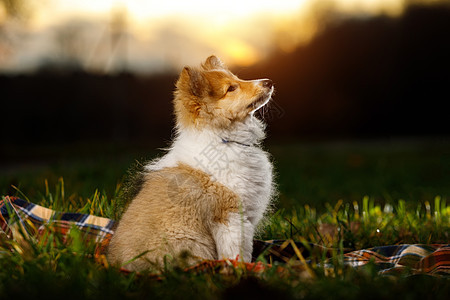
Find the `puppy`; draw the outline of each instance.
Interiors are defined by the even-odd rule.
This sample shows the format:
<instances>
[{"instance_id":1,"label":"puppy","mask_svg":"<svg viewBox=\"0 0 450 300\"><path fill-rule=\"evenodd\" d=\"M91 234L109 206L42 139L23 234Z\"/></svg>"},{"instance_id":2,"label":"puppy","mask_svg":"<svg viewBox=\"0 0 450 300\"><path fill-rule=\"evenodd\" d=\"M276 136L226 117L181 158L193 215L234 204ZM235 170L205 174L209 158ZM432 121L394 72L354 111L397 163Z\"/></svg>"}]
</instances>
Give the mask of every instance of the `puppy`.
<instances>
[{"instance_id":1,"label":"puppy","mask_svg":"<svg viewBox=\"0 0 450 300\"><path fill-rule=\"evenodd\" d=\"M137 195L130 203L119 223L106 255L111 263L123 265L130 270L144 270L154 265L161 266L166 256L174 258L184 253L189 253L190 263L203 259L238 258L249 263L252 258L253 237L256 227L267 210L274 195L273 170L268 154L259 146L265 136L263 123L253 114L270 101L274 88L271 80L265 79L245 81L240 79L230 72L216 56L210 56L199 68L185 67L177 81L173 104L176 118L176 136L167 154L145 166L144 183Z\"/></svg>"}]
</instances>

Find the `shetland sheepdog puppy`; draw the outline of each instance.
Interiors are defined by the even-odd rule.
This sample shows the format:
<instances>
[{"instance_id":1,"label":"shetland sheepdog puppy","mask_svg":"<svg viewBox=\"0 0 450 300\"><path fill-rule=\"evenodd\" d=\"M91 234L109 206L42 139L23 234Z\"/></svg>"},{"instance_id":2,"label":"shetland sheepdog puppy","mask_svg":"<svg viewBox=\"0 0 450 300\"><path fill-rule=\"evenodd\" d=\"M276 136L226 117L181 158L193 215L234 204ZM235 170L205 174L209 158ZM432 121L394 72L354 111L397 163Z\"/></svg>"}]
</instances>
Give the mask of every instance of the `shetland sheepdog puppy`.
<instances>
[{"instance_id":1,"label":"shetland sheepdog puppy","mask_svg":"<svg viewBox=\"0 0 450 300\"><path fill-rule=\"evenodd\" d=\"M263 122L254 116L255 112L270 101L274 88L270 79L242 80L230 72L216 56L210 56L199 68L185 67L177 81L173 104L176 118L176 136L166 155L145 165L143 185L122 216L108 249L107 256L110 262L136 271L162 264L167 258L188 257L190 263L205 259L239 259L245 262L251 262L255 229L267 210L274 195L273 170L268 154L259 146L265 135Z\"/></svg>"}]
</instances>

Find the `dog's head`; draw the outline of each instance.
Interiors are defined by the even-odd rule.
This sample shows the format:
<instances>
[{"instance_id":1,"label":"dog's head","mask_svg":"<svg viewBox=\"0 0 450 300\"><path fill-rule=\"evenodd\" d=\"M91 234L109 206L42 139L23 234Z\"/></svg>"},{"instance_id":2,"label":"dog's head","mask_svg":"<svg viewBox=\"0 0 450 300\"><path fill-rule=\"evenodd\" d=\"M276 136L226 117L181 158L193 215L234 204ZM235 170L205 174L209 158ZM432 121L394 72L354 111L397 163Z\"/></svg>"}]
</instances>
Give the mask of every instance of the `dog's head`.
<instances>
[{"instance_id":1,"label":"dog's head","mask_svg":"<svg viewBox=\"0 0 450 300\"><path fill-rule=\"evenodd\" d=\"M230 72L220 60L214 56L210 56L199 68L185 67L181 73L176 85L174 104L178 126L203 128L204 127L212 127L216 129L225 129L235 122L243 122L247 118L251 117L255 111L267 104L271 97L274 88L271 80L267 79L253 80L242 80Z\"/></svg>"}]
</instances>

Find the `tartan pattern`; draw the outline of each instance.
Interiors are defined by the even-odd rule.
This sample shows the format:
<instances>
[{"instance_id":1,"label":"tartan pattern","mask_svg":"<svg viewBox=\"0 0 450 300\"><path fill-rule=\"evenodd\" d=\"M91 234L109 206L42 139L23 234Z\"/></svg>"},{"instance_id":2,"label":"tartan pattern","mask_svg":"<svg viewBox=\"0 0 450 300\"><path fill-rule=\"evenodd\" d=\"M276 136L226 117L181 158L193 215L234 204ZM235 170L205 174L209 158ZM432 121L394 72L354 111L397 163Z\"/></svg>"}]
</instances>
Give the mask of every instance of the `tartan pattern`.
<instances>
[{"instance_id":1,"label":"tartan pattern","mask_svg":"<svg viewBox=\"0 0 450 300\"><path fill-rule=\"evenodd\" d=\"M13 225L18 223L25 229L28 234L40 236L47 225L51 225L64 236L75 226L85 234L86 239L95 241L97 245L95 256L104 262L104 254L114 232L115 221L106 218L85 214L56 212L50 209L17 198L6 196L0 202L0 227L3 234L0 238L5 236L9 239L14 238L12 229ZM450 245L436 244L428 245L414 244L412 245L393 245L376 247L344 253L344 266L359 268L371 263L376 266L380 274L424 274L450 276ZM309 264L308 258L314 253L325 254L325 257L330 257L336 250L313 244L304 245L303 243L286 240L278 240L266 241L254 240L254 246L253 259L263 256L268 262L286 262L293 259L298 259ZM213 269L220 266L242 264L235 260L220 260L216 261L204 261L195 266L187 269L187 271L199 271ZM245 264L246 269L261 272L266 268L259 262Z\"/></svg>"},{"instance_id":2,"label":"tartan pattern","mask_svg":"<svg viewBox=\"0 0 450 300\"><path fill-rule=\"evenodd\" d=\"M13 226L17 224L23 229L24 233L33 236L41 236L46 227L50 225L54 228L56 232L61 233L63 237L67 235L72 227L76 227L82 232L87 240L99 243L106 239L110 239L113 233L115 221L105 218L86 214L76 213L68 213L56 212L52 210L23 200L15 197L10 197L6 196L0 202L0 227L2 232L10 239L14 238L13 233Z\"/></svg>"},{"instance_id":3,"label":"tartan pattern","mask_svg":"<svg viewBox=\"0 0 450 300\"><path fill-rule=\"evenodd\" d=\"M372 262L376 265L380 274L392 274L406 272L410 274L414 274L425 273L433 275L450 275L450 245L430 245L416 244L414 245L399 245L383 246L350 252L344 255L344 264L353 267L360 267Z\"/></svg>"},{"instance_id":4,"label":"tartan pattern","mask_svg":"<svg viewBox=\"0 0 450 300\"><path fill-rule=\"evenodd\" d=\"M410 274L410 275L423 273L433 275L450 275L450 244L432 244L428 245L420 244L406 244L404 245L398 245L380 246L367 249L352 251L343 249L344 266L355 268L360 268L369 264L373 263L380 274ZM318 254L319 257L331 257L332 252L337 252L339 249L333 249L314 244L305 244L292 241L288 244L285 240L257 241L254 241L254 249L253 258L255 258L263 253L266 260L271 261L286 262L299 255L295 253L295 247L308 264L312 261L306 259L313 254ZM329 263L324 267L333 267Z\"/></svg>"}]
</instances>

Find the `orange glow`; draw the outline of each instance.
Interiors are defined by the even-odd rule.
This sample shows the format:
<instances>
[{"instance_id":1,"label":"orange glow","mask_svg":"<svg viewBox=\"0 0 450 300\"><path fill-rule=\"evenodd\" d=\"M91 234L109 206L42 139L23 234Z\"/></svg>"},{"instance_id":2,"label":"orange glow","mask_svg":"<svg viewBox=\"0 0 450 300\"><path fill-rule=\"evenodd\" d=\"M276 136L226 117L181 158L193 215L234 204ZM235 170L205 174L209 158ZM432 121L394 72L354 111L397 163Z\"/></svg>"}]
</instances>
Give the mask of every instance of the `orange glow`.
<instances>
[{"instance_id":1,"label":"orange glow","mask_svg":"<svg viewBox=\"0 0 450 300\"><path fill-rule=\"evenodd\" d=\"M257 52L254 48L242 41L236 39L229 41L225 44L223 48L223 52L229 57L229 60L238 65L247 66L251 65L257 62L260 58Z\"/></svg>"},{"instance_id":2,"label":"orange glow","mask_svg":"<svg viewBox=\"0 0 450 300\"><path fill-rule=\"evenodd\" d=\"M0 2L0 24L4 23L6 19L6 9L3 2Z\"/></svg>"},{"instance_id":3,"label":"orange glow","mask_svg":"<svg viewBox=\"0 0 450 300\"><path fill-rule=\"evenodd\" d=\"M91 46L79 52L87 56L79 58L87 69L93 69L103 64L105 60L113 60L118 54L105 43L114 31L123 37L119 42L126 43L127 52L123 52L128 67L134 70L138 69L143 71L157 68L174 67L203 60L205 55L216 54L222 57L230 65L248 66L257 62L276 48L289 53L311 39L317 31L321 9L331 9L348 14L370 14L383 13L393 15L400 14L404 0L336 0L332 1L312 0L229 0L225 1L185 0L152 1L144 0L45 0L42 5L33 5L39 0L30 0L33 10L33 15L25 28L42 39L34 38L37 44L28 46L32 51L26 52L27 48L16 49L16 57L3 61L0 70L18 68L13 64L22 64L26 61L31 62L51 56L48 43L56 43L50 31L62 31L72 24L86 24L82 26L73 26L74 30L79 30L77 38L83 41L85 45ZM120 29L113 23L118 13L123 17ZM0 24L5 18L4 8L0 5Z\"/></svg>"}]
</instances>

